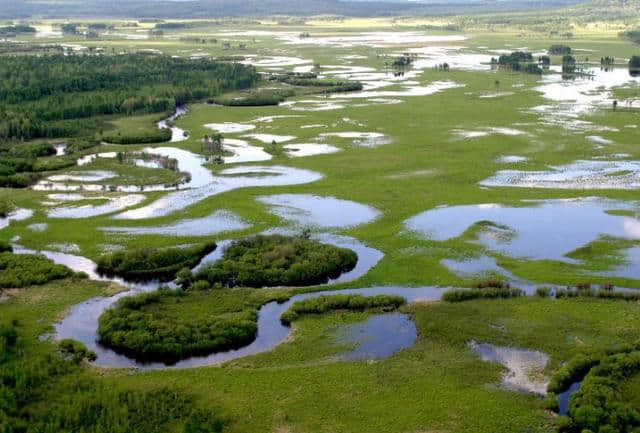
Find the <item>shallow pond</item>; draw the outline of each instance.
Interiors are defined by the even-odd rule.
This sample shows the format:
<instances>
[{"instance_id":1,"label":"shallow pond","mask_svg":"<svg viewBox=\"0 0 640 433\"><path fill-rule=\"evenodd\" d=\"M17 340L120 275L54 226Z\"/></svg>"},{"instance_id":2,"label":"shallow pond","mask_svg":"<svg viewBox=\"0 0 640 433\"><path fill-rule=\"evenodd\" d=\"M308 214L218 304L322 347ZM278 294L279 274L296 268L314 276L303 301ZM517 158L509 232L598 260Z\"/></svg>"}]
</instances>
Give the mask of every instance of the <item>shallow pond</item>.
<instances>
[{"instance_id":1,"label":"shallow pond","mask_svg":"<svg viewBox=\"0 0 640 433\"><path fill-rule=\"evenodd\" d=\"M189 189L172 192L144 207L128 211L114 217L120 219L144 219L165 216L199 202L209 197L236 189L242 188L266 186L279 186L303 184L313 182L323 178L320 174L309 170L280 166L244 166L226 169L214 176L209 170L198 165L198 170L195 176L192 172L192 181L200 186Z\"/></svg>"},{"instance_id":2,"label":"shallow pond","mask_svg":"<svg viewBox=\"0 0 640 433\"><path fill-rule=\"evenodd\" d=\"M261 146L251 146L248 142L239 139L225 138L223 141L223 149L234 154L233 156L224 156L223 160L225 164L255 162L259 162L271 160L273 157L270 153L266 152Z\"/></svg>"},{"instance_id":3,"label":"shallow pond","mask_svg":"<svg viewBox=\"0 0 640 433\"><path fill-rule=\"evenodd\" d=\"M480 182L481 186L502 187L566 189L640 189L640 161L628 161L616 160L612 161L596 160L580 160L572 163L560 166L550 166L548 170L529 171L523 170L501 170L489 178Z\"/></svg>"},{"instance_id":4,"label":"shallow pond","mask_svg":"<svg viewBox=\"0 0 640 433\"><path fill-rule=\"evenodd\" d=\"M343 150L339 148L328 144L314 143L298 143L294 144L285 144L283 147L287 156L292 157L305 157L318 155L325 154L330 154L338 152Z\"/></svg>"},{"instance_id":5,"label":"shallow pond","mask_svg":"<svg viewBox=\"0 0 640 433\"><path fill-rule=\"evenodd\" d=\"M507 255L520 258L572 261L565 255L603 236L609 236L630 239L640 239L640 220L629 216L611 215L606 211L615 210L638 210L637 204L605 199L587 198L585 199L534 201L523 202L527 207L511 207L494 204L468 205L435 208L413 217L404 223L408 229L428 238L438 241L444 241L458 237L474 225L481 222L490 222L478 234L478 242L490 249L498 251Z\"/></svg>"},{"instance_id":6,"label":"shallow pond","mask_svg":"<svg viewBox=\"0 0 640 433\"><path fill-rule=\"evenodd\" d=\"M290 135L281 135L258 133L254 134L249 134L242 136L246 138L250 138L261 142L266 144L279 143L283 143L294 140L298 137Z\"/></svg>"},{"instance_id":7,"label":"shallow pond","mask_svg":"<svg viewBox=\"0 0 640 433\"><path fill-rule=\"evenodd\" d=\"M46 215L50 218L75 218L73 219L89 218L117 212L139 204L146 200L146 196L139 194L131 194L114 197L91 197L91 199L106 199L107 203L96 205L89 204L77 206L63 206L48 210Z\"/></svg>"},{"instance_id":8,"label":"shallow pond","mask_svg":"<svg viewBox=\"0 0 640 433\"><path fill-rule=\"evenodd\" d=\"M395 45L405 45L431 43L454 42L465 41L466 37L462 35L429 35L421 32L405 31L381 31L377 32L365 32L352 35L326 36L314 36L306 38L299 38L299 35L284 34L278 37L287 44L300 45L317 45L322 46L351 47L361 45L378 48Z\"/></svg>"},{"instance_id":9,"label":"shallow pond","mask_svg":"<svg viewBox=\"0 0 640 433\"><path fill-rule=\"evenodd\" d=\"M311 226L317 228L347 228L371 222L380 216L381 212L372 207L355 202L331 197L324 197L308 194L278 194L280 195L261 196L256 200L268 205L271 212L290 223L301 226Z\"/></svg>"},{"instance_id":10,"label":"shallow pond","mask_svg":"<svg viewBox=\"0 0 640 433\"><path fill-rule=\"evenodd\" d=\"M115 172L99 170L88 170L82 171L70 172L66 174L48 176L47 180L55 182L67 181L80 182L97 182L117 177L117 174Z\"/></svg>"},{"instance_id":11,"label":"shallow pond","mask_svg":"<svg viewBox=\"0 0 640 433\"><path fill-rule=\"evenodd\" d=\"M407 81L403 85L403 89L397 90L366 90L359 92L354 92L332 95L332 98L376 98L397 97L420 96L426 96L441 92L448 89L460 88L466 86L449 80L445 80L441 81L435 81L428 85L410 85Z\"/></svg>"},{"instance_id":12,"label":"shallow pond","mask_svg":"<svg viewBox=\"0 0 640 433\"><path fill-rule=\"evenodd\" d=\"M147 235L151 234L155 235L176 236L208 236L229 231L243 230L251 226L234 213L223 210L218 210L207 216L200 218L195 218L180 220L176 222L160 226L144 227L102 227L101 230L114 233L134 235Z\"/></svg>"},{"instance_id":13,"label":"shallow pond","mask_svg":"<svg viewBox=\"0 0 640 433\"><path fill-rule=\"evenodd\" d=\"M511 390L528 392L545 396L549 379L542 375L549 360L548 356L541 352L530 350L499 346L471 341L468 346L485 362L496 362L501 364L507 368L507 371L501 380L504 387Z\"/></svg>"},{"instance_id":14,"label":"shallow pond","mask_svg":"<svg viewBox=\"0 0 640 433\"><path fill-rule=\"evenodd\" d=\"M355 346L353 349L339 355L338 359L351 361L387 358L404 349L411 347L417 338L417 330L415 325L408 315L400 313L385 314L375 315L363 322L346 326L337 331L337 343Z\"/></svg>"},{"instance_id":15,"label":"shallow pond","mask_svg":"<svg viewBox=\"0 0 640 433\"><path fill-rule=\"evenodd\" d=\"M27 209L19 208L15 209L8 214L7 217L0 218L0 229L7 227L11 221L20 221L25 220L33 216L33 210Z\"/></svg>"},{"instance_id":16,"label":"shallow pond","mask_svg":"<svg viewBox=\"0 0 640 433\"><path fill-rule=\"evenodd\" d=\"M208 128L220 133L224 134L237 133L244 132L252 130L256 128L256 126L252 124L247 124L228 122L222 123L213 123L205 124L204 127Z\"/></svg>"},{"instance_id":17,"label":"shallow pond","mask_svg":"<svg viewBox=\"0 0 640 433\"><path fill-rule=\"evenodd\" d=\"M349 139L353 139L352 143L357 146L366 147L374 147L391 143L392 139L383 133L373 132L362 132L351 131L347 132L341 132L321 133L319 137L323 139L330 137L335 137Z\"/></svg>"}]
</instances>

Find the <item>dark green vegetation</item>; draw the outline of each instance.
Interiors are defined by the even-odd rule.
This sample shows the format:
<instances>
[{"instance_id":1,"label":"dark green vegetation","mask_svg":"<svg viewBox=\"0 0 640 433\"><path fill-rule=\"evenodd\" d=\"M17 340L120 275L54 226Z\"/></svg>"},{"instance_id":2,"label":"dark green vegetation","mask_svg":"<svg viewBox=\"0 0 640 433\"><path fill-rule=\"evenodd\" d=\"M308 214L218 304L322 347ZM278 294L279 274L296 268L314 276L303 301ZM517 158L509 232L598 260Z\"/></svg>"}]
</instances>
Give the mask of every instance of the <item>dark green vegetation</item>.
<instances>
[{"instance_id":1,"label":"dark green vegetation","mask_svg":"<svg viewBox=\"0 0 640 433\"><path fill-rule=\"evenodd\" d=\"M31 185L40 179L40 173L47 171L53 171L73 166L77 163L73 153L98 145L98 141L91 138L75 138L66 141L67 146L65 156L55 156L56 152L53 144L45 141L39 141L23 142L17 141L5 143L0 143L0 187L21 188Z\"/></svg>"},{"instance_id":2,"label":"dark green vegetation","mask_svg":"<svg viewBox=\"0 0 640 433\"><path fill-rule=\"evenodd\" d=\"M171 129L158 129L151 132L147 132L140 134L122 134L122 131L118 130L114 131L109 131L102 135L103 140L109 143L120 144L134 144L157 143L165 142L171 139Z\"/></svg>"},{"instance_id":3,"label":"dark green vegetation","mask_svg":"<svg viewBox=\"0 0 640 433\"><path fill-rule=\"evenodd\" d=\"M497 279L490 278L473 283L471 289L456 289L445 292L442 299L447 302L455 303L477 299L486 299L513 298L523 296L524 292L519 289L510 287L509 284Z\"/></svg>"},{"instance_id":4,"label":"dark green vegetation","mask_svg":"<svg viewBox=\"0 0 640 433\"><path fill-rule=\"evenodd\" d=\"M256 287L291 286L302 286L326 283L329 279L338 277L342 273L354 268L358 259L356 254L352 251L300 237L291 237L279 235L258 235L234 242L226 249L221 260L202 270L195 276L195 280L204 280L211 285Z\"/></svg>"},{"instance_id":5,"label":"dark green vegetation","mask_svg":"<svg viewBox=\"0 0 640 433\"><path fill-rule=\"evenodd\" d=\"M0 253L8 252L12 252L13 250L12 245L5 241L0 241Z\"/></svg>"},{"instance_id":6,"label":"dark green vegetation","mask_svg":"<svg viewBox=\"0 0 640 433\"><path fill-rule=\"evenodd\" d=\"M325 79L319 79L316 73L296 73L290 72L285 74L274 74L268 78L272 81L276 81L295 86L308 87L323 88L322 91L328 93L354 91L362 90L363 87L361 83L356 81Z\"/></svg>"},{"instance_id":7,"label":"dark green vegetation","mask_svg":"<svg viewBox=\"0 0 640 433\"><path fill-rule=\"evenodd\" d=\"M104 254L97 261L97 271L102 274L121 277L136 281L146 281L156 279L167 281L174 279L179 271L184 268L192 268L197 265L204 256L216 249L215 241L203 244L184 248L141 248Z\"/></svg>"},{"instance_id":8,"label":"dark green vegetation","mask_svg":"<svg viewBox=\"0 0 640 433\"><path fill-rule=\"evenodd\" d=\"M633 42L637 44L640 44L640 30L631 30L624 32L620 33L620 36Z\"/></svg>"},{"instance_id":9,"label":"dark green vegetation","mask_svg":"<svg viewBox=\"0 0 640 433\"><path fill-rule=\"evenodd\" d=\"M189 356L202 355L241 347L253 341L257 332L257 311L253 309L244 309L223 314L208 314L202 318L186 314L170 314L165 310L173 308L180 308L183 301L189 302L189 294L182 291L162 290L158 292L120 299L116 307L106 311L99 319L99 342L116 350L143 361L157 361L172 363Z\"/></svg>"},{"instance_id":10,"label":"dark green vegetation","mask_svg":"<svg viewBox=\"0 0 640 433\"><path fill-rule=\"evenodd\" d=\"M90 433L133 433L137 432L164 433L170 431L186 433L209 432L222 432L224 422L209 411L205 411L195 405L192 397L181 392L163 387L140 390L126 389L111 381L102 380L89 373L79 362L89 355L77 343L66 341L60 342L60 353L51 348L35 354L30 348L33 344L32 337L27 337L18 322L3 318L0 328L0 418L0 431L7 433L81 432Z\"/></svg>"},{"instance_id":11,"label":"dark green vegetation","mask_svg":"<svg viewBox=\"0 0 640 433\"><path fill-rule=\"evenodd\" d=\"M629 61L629 68L630 72L634 75L636 75L640 73L640 56L632 56L630 60Z\"/></svg>"},{"instance_id":12,"label":"dark green vegetation","mask_svg":"<svg viewBox=\"0 0 640 433\"><path fill-rule=\"evenodd\" d=\"M236 95L223 96L210 99L209 102L220 105L240 107L257 106L275 106L284 101L295 94L295 91L291 89L278 89L274 90L264 89L253 91L238 96Z\"/></svg>"},{"instance_id":13,"label":"dark green vegetation","mask_svg":"<svg viewBox=\"0 0 640 433\"><path fill-rule=\"evenodd\" d=\"M86 346L80 342L76 341L72 339L63 339L58 343L58 347L62 355L66 358L71 360L76 363L80 363L84 360L93 361L97 358L95 352L88 350Z\"/></svg>"},{"instance_id":14,"label":"dark green vegetation","mask_svg":"<svg viewBox=\"0 0 640 433\"><path fill-rule=\"evenodd\" d=\"M131 115L137 113L164 113L172 111L175 107L191 101L205 99L228 91L249 88L260 79L254 68L238 64L216 62L207 59L193 60L160 56L149 56L129 54L113 56L63 56L59 55L6 57L0 65L0 138L10 139L46 137L62 137L91 133L90 124L74 120L101 115Z\"/></svg>"},{"instance_id":15,"label":"dark green vegetation","mask_svg":"<svg viewBox=\"0 0 640 433\"><path fill-rule=\"evenodd\" d=\"M324 296L295 302L281 317L282 323L289 324L303 316L338 312L339 311L352 311L359 312L372 310L379 311L391 311L396 309L406 303L405 299L399 296L381 295L366 297L362 295L333 295L331 296Z\"/></svg>"},{"instance_id":16,"label":"dark green vegetation","mask_svg":"<svg viewBox=\"0 0 640 433\"><path fill-rule=\"evenodd\" d=\"M590 287L579 287L575 288L559 289L555 291L555 297L558 299L581 297L618 300L623 300L636 302L640 300L640 293L637 292L615 291L609 288L593 289Z\"/></svg>"},{"instance_id":17,"label":"dark green vegetation","mask_svg":"<svg viewBox=\"0 0 640 433\"><path fill-rule=\"evenodd\" d=\"M570 55L572 52L571 47L570 47L566 45L558 44L554 44L548 50L549 54L554 55Z\"/></svg>"},{"instance_id":18,"label":"dark green vegetation","mask_svg":"<svg viewBox=\"0 0 640 433\"><path fill-rule=\"evenodd\" d=\"M21 34L29 34L36 33L36 29L32 26L21 24L6 26L0 27L0 36L6 37L15 36Z\"/></svg>"},{"instance_id":19,"label":"dark green vegetation","mask_svg":"<svg viewBox=\"0 0 640 433\"><path fill-rule=\"evenodd\" d=\"M503 54L498 59L492 58L491 60L492 64L496 64L514 71L521 71L527 73L540 75L543 71L534 60L532 55L530 52L516 51L509 54Z\"/></svg>"},{"instance_id":20,"label":"dark green vegetation","mask_svg":"<svg viewBox=\"0 0 640 433\"><path fill-rule=\"evenodd\" d=\"M626 399L621 392L624 384L640 373L640 352L637 348L603 357L587 374L580 388L571 398L568 415L571 421L562 431L604 433L627 433L636 432L640 424L640 414L635 406Z\"/></svg>"},{"instance_id":21,"label":"dark green vegetation","mask_svg":"<svg viewBox=\"0 0 640 433\"><path fill-rule=\"evenodd\" d=\"M0 218L6 218L14 209L14 205L7 200L1 200L0 203Z\"/></svg>"},{"instance_id":22,"label":"dark green vegetation","mask_svg":"<svg viewBox=\"0 0 640 433\"><path fill-rule=\"evenodd\" d=\"M8 252L2 252L0 255L0 289L15 288L24 288L33 285L42 285L54 280L62 279L70 277L74 275L73 271L62 265L57 265L43 255L19 254L15 254Z\"/></svg>"}]
</instances>

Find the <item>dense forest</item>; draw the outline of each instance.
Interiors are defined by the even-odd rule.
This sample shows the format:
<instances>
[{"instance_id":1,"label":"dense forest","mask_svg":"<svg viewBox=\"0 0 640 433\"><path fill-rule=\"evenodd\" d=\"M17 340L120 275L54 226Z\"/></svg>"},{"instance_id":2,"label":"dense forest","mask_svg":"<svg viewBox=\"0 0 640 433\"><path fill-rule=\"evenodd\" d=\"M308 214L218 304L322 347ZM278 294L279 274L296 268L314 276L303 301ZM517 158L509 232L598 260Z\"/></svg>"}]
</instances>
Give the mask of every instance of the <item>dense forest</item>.
<instances>
[{"instance_id":1,"label":"dense forest","mask_svg":"<svg viewBox=\"0 0 640 433\"><path fill-rule=\"evenodd\" d=\"M55 55L43 57L27 56L5 57L0 65L0 139L30 139L44 137L64 137L86 133L87 123L73 120L100 115L170 112L177 105L218 95L224 92L252 87L260 78L253 67L238 64L218 62L206 59L193 60L174 58L167 56L148 56L137 54L98 56L81 55L69 56Z\"/></svg>"}]
</instances>

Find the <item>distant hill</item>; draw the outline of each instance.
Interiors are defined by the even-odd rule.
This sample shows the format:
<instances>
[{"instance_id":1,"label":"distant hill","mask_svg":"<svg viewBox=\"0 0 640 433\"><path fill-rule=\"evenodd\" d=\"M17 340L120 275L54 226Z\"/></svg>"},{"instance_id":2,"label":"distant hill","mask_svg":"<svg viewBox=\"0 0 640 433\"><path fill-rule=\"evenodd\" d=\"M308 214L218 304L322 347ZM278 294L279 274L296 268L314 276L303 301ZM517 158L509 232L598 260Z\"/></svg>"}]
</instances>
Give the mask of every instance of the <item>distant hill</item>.
<instances>
[{"instance_id":1,"label":"distant hill","mask_svg":"<svg viewBox=\"0 0 640 433\"><path fill-rule=\"evenodd\" d=\"M253 16L284 15L305 16L325 14L351 16L387 16L412 14L421 15L432 15L534 9L557 7L579 3L581 0L503 0L497 1L477 0L353 0L167 0L0 0L0 17L5 19L35 17L61 18L84 17L187 18L212 18L230 16Z\"/></svg>"}]
</instances>

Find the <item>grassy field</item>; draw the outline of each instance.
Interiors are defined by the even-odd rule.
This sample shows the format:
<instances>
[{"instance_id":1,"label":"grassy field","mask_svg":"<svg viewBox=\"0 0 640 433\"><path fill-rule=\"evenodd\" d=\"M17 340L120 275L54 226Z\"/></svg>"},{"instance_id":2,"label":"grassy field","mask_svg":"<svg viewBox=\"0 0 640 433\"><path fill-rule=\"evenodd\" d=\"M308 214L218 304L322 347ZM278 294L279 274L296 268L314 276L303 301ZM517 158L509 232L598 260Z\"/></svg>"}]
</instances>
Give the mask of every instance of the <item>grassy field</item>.
<instances>
[{"instance_id":1,"label":"grassy field","mask_svg":"<svg viewBox=\"0 0 640 433\"><path fill-rule=\"evenodd\" d=\"M626 249L640 245L635 239L599 237L569 254L570 260L529 260L488 249L478 242L478 226L451 240L433 241L411 232L405 226L406 219L439 206L494 204L522 207L529 201L597 196L632 204L631 210L611 210L613 214L637 218L637 189L563 189L483 187L478 184L503 169L543 170L580 160L610 160L612 154L628 154L623 160L634 161L640 157L637 138L638 109L604 105L569 118L599 126L599 131L547 122L535 108L553 103L537 90L547 78L502 70L493 71L453 66L448 72L426 67L422 72L379 89L397 94L381 98L401 100L394 104L370 103L369 98L351 99L346 95L327 98L303 94L289 99L294 105L259 107L225 107L203 103L191 104L175 124L189 133L187 140L174 143L121 145L101 144L85 153L132 151L169 146L201 154L203 137L213 132L206 124L227 122L256 125L251 131L223 134L226 139L244 140L269 152L274 158L246 165L294 167L322 174L321 180L300 185L241 188L211 196L166 216L132 221L113 219L111 214L86 219L55 219L46 217L47 191L0 189L0 197L35 214L0 231L1 242L19 237L19 244L37 250L59 242L78 245L77 254L95 260L105 251L105 245L164 247L203 242L203 236L118 235L98 229L107 226L137 227L163 225L207 216L218 209L233 212L251 227L206 237L210 240L234 239L287 224L256 198L273 194L312 194L349 200L376 208L381 215L369 223L332 231L355 238L385 254L381 261L361 278L331 288L428 285L468 287L476 277L459 276L441 263L443 259L465 260L487 254L518 278L542 284L572 285L585 282L640 288L640 280L606 275L610 270L623 263ZM334 357L346 348L335 339L335 331L371 316L365 313L341 313L304 317L295 322L292 337L271 351L206 368L138 372L86 367L97 379L134 389L151 389L163 385L195 394L199 403L228 419L228 432L553 432L554 419L538 396L504 390L499 384L504 369L497 364L481 362L467 345L470 340L542 351L551 357L544 374L549 376L574 354L607 348L638 339L638 304L603 300L524 298L451 304L413 304L401 308L416 324L419 338L412 347L382 361L340 362ZM391 19L308 20L306 25L280 25L268 20L261 24L235 23L166 31L164 37L136 40L105 34L95 41L71 35L50 41L104 48L106 53L152 49L171 55L243 56L249 61L286 57L308 62L258 67L265 74L318 65L326 72L345 66L385 70L385 62L412 48L464 45L461 53L499 56L496 50L542 51L557 43L570 45L579 61L613 55L621 65L640 48L616 35L628 27L624 22L569 25L572 37L535 29L536 14L516 16L530 24L492 25L487 17L441 19ZM0 317L17 317L24 324L29 350L42 353L50 343L37 340L76 303L119 288L100 283L67 281L2 293L10 297L0 304ZM296 288L279 290L241 289L194 293L157 311L168 316L201 318L255 309L272 298L302 291ZM281 37L308 31L311 37L345 38L376 30L413 31L442 36L465 35L467 40L447 42L359 43L286 43ZM121 164L115 159L101 158L81 169L114 171L119 176L106 182L115 185L147 185L173 183L179 179L179 172ZM284 144L266 144L245 135L255 133L296 136L285 144L326 143L341 149L337 153L296 158L287 156ZM114 131L135 135L155 132L156 115L110 119ZM389 143L373 147L357 146L350 138L322 137L323 133L354 132L378 132L390 138ZM425 86L447 80L462 86L423 96L399 95L407 86ZM485 131L491 128L516 128L520 135L495 134L463 139L456 131ZM319 111L305 111L307 100L344 104L344 108ZM611 90L619 100L637 97L637 84ZM423 30L425 25L460 24L461 31ZM507 165L498 159L509 154L527 157L526 161ZM164 196L165 192L146 192L142 207ZM236 165L206 164L215 176ZM136 28L116 28L118 34L151 28L151 23ZM632 396L639 384L635 378L625 392ZM44 233L28 227L36 223L47 223ZM596 145L593 136L611 140L610 144ZM100 193L101 201L124 194ZM443 56L454 64L457 50ZM217 40L204 43L193 40L197 37ZM43 41L21 35L20 41ZM257 119L284 115L269 122ZM78 171L76 166L55 174Z\"/></svg>"}]
</instances>

